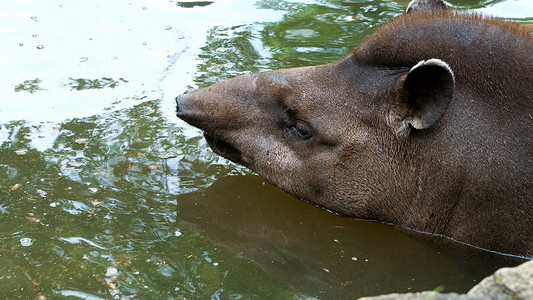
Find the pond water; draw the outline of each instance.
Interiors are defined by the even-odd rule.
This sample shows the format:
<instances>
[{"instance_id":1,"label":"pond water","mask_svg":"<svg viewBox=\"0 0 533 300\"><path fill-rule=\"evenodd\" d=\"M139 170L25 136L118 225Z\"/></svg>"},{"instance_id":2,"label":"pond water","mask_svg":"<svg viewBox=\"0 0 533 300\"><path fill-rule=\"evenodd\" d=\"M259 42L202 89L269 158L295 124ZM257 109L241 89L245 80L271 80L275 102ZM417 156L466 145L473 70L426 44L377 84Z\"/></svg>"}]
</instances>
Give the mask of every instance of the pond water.
<instances>
[{"instance_id":1,"label":"pond water","mask_svg":"<svg viewBox=\"0 0 533 300\"><path fill-rule=\"evenodd\" d=\"M464 292L500 266L512 266L524 261L417 234L403 232L386 225L343 218L290 198L251 172L211 153L199 132L174 117L174 97L190 87L200 87L247 72L326 63L337 59L357 46L378 25L403 12L409 1L361 0L246 0L178 1L158 0L72 1L4 0L0 6L1 58L0 95L0 294L2 298L152 299L347 299L374 294L431 290ZM532 1L456 0L449 2L458 9L475 9L526 24L533 22Z\"/></svg>"}]
</instances>

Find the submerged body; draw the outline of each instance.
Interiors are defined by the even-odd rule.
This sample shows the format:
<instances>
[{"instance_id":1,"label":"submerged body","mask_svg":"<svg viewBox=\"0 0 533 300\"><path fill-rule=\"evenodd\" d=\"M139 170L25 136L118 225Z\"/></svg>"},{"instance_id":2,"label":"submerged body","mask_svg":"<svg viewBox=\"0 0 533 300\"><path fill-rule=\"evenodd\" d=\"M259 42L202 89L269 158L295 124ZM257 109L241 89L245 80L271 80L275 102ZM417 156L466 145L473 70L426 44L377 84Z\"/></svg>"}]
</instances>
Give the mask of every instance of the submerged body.
<instances>
[{"instance_id":1,"label":"submerged body","mask_svg":"<svg viewBox=\"0 0 533 300\"><path fill-rule=\"evenodd\" d=\"M177 100L177 116L203 130L210 145L216 153L252 169L283 190L298 198L349 217L376 220L426 232L439 234L483 248L506 253L533 257L533 43L531 35L515 25L498 20L443 9L425 11L413 8L413 12L400 16L380 28L356 49L338 61L327 65L280 70L244 75L179 96Z\"/></svg>"}]
</instances>

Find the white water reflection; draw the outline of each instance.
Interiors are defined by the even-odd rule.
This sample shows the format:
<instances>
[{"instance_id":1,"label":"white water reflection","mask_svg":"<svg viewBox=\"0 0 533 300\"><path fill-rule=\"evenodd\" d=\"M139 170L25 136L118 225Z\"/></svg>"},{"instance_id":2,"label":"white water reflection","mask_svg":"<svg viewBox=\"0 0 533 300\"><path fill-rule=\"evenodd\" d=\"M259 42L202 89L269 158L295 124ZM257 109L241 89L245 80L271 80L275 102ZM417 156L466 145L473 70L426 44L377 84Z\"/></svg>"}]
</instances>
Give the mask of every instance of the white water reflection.
<instances>
[{"instance_id":1,"label":"white water reflection","mask_svg":"<svg viewBox=\"0 0 533 300\"><path fill-rule=\"evenodd\" d=\"M517 21L521 21L518 19L527 19L531 20L533 12L533 1L529 0L508 0L506 1L502 1L486 7L476 10L477 11L486 14L496 16L502 18L517 19Z\"/></svg>"},{"instance_id":2,"label":"white water reflection","mask_svg":"<svg viewBox=\"0 0 533 300\"><path fill-rule=\"evenodd\" d=\"M0 25L3 35L1 68L8 71L0 74L0 92L3 96L0 117L2 121L23 119L33 121L58 121L68 118L88 116L102 113L106 110L118 109L131 106L141 101L159 98L161 93L155 89L161 71L168 63L168 55L183 49L185 43L178 38L182 33L177 30L165 30L165 26L178 22L177 9L170 2L165 9L158 6L150 9L139 2L119 1L94 2L90 1L76 1L61 3L34 0L26 1L10 1L2 2ZM123 78L128 81L112 88L72 90L69 85L73 77L94 80L102 78ZM31 83L35 84L30 93L24 86Z\"/></svg>"},{"instance_id":3,"label":"white water reflection","mask_svg":"<svg viewBox=\"0 0 533 300\"><path fill-rule=\"evenodd\" d=\"M4 122L13 120L42 121L62 121L70 118L91 116L132 106L144 101L158 99L168 95L163 105L173 121L173 98L191 84L197 64L196 55L205 42L206 32L215 25L231 26L237 24L278 20L282 13L256 9L254 1L240 0L216 1L211 5L188 8L177 6L175 1L159 0L130 1L126 0L53 2L34 0L23 1L4 0L0 9L0 31L3 37L0 61L0 68L5 71L0 74L0 93L2 97L0 108L0 119ZM116 86L96 86L84 85L80 90L72 88L72 82L78 79L89 81L112 80L117 82Z\"/></svg>"}]
</instances>

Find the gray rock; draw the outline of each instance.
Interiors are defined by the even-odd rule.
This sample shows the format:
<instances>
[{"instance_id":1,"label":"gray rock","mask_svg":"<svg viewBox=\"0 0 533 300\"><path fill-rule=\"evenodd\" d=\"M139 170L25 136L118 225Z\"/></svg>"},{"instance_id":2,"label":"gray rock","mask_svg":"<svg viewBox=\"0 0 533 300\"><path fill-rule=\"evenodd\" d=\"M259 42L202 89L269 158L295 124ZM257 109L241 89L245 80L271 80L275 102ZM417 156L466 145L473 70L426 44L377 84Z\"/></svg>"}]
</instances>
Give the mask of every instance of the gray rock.
<instances>
[{"instance_id":1,"label":"gray rock","mask_svg":"<svg viewBox=\"0 0 533 300\"><path fill-rule=\"evenodd\" d=\"M533 299L533 260L532 260L514 268L502 268L498 270L492 275L484 279L477 285L472 288L468 293L470 295L474 295L479 296L485 299L518 299L522 300Z\"/></svg>"},{"instance_id":2,"label":"gray rock","mask_svg":"<svg viewBox=\"0 0 533 300\"><path fill-rule=\"evenodd\" d=\"M436 292L430 291L432 292L426 292L417 293L395 294L391 294L371 297L367 297L359 298L359 300L481 300L481 298L468 295L462 295L453 293L445 294L441 294Z\"/></svg>"},{"instance_id":3,"label":"gray rock","mask_svg":"<svg viewBox=\"0 0 533 300\"><path fill-rule=\"evenodd\" d=\"M457 294L453 293L445 294L441 294L433 291L428 292L401 294L392 294L370 297L359 298L362 300L452 300L480 300L484 299L505 300L526 300L533 299L533 260L524 263L514 268L502 268L498 270L492 275L484 279L470 290L467 294Z\"/></svg>"}]
</instances>

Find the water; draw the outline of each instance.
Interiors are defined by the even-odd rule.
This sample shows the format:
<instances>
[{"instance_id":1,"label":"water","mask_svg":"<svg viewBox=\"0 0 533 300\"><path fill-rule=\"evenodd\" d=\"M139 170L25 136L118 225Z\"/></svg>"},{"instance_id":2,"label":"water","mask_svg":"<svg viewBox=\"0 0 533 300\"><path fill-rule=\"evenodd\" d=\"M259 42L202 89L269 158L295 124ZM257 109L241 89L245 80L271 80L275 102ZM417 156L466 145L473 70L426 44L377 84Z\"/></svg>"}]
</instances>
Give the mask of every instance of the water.
<instances>
[{"instance_id":1,"label":"water","mask_svg":"<svg viewBox=\"0 0 533 300\"><path fill-rule=\"evenodd\" d=\"M288 197L251 172L210 153L199 131L174 118L173 97L190 87L201 87L245 72L326 63L353 49L378 25L403 12L408 1L236 0L194 1L22 1L7 0L0 7L1 56L0 107L0 297L19 298L131 299L342 299L374 294L442 289L446 292L464 292L500 266L514 266L522 261L414 233L403 232L386 225L342 218ZM476 9L525 23L533 22L533 9L529 1L448 1L460 9Z\"/></svg>"}]
</instances>

